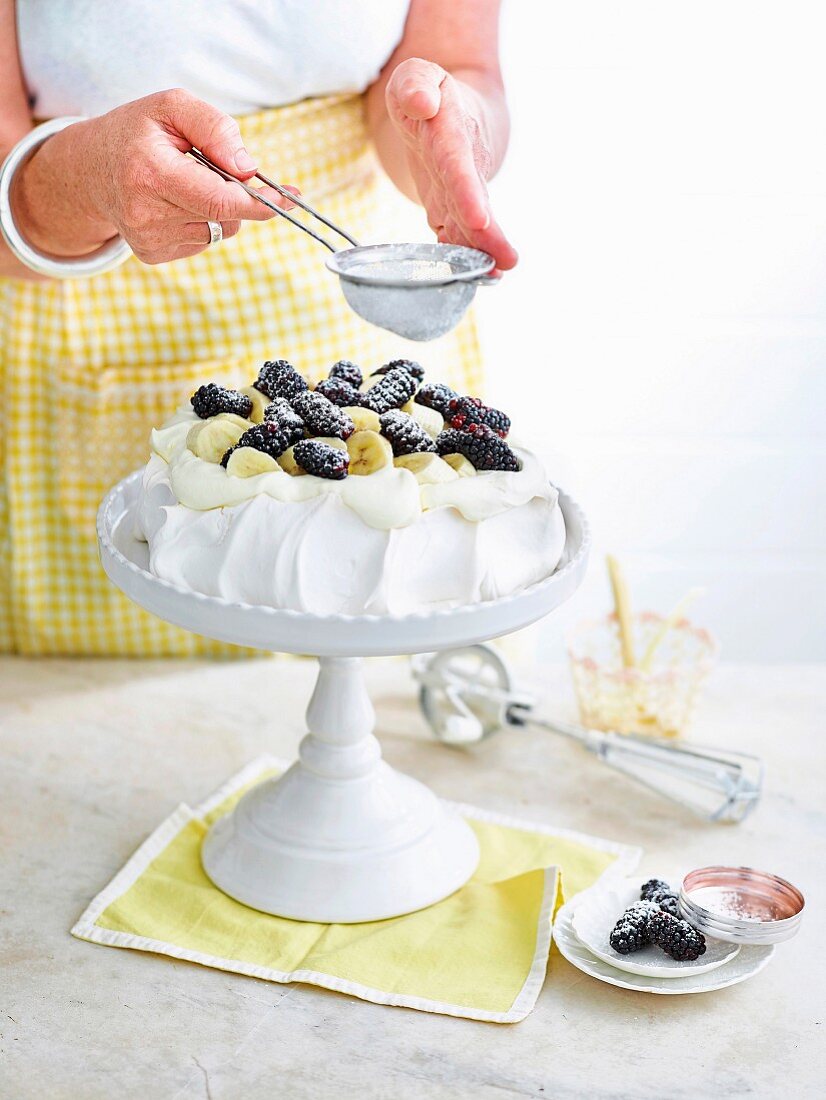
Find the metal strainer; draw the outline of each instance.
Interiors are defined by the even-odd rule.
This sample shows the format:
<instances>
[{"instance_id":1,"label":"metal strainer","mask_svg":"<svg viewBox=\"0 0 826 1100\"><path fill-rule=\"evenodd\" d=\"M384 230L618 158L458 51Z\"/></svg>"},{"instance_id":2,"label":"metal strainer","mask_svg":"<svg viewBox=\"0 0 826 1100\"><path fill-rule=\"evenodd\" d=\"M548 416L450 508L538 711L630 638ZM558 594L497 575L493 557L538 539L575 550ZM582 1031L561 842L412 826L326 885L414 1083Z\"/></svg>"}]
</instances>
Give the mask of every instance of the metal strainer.
<instances>
[{"instance_id":1,"label":"metal strainer","mask_svg":"<svg viewBox=\"0 0 826 1100\"><path fill-rule=\"evenodd\" d=\"M422 243L418 244L381 244L334 251L325 265L339 277L344 296L353 310L370 323L413 341L429 341L447 333L458 324L471 302L478 286L495 284L499 279L489 275L496 264L490 255L472 248L447 244Z\"/></svg>"},{"instance_id":2,"label":"metal strainer","mask_svg":"<svg viewBox=\"0 0 826 1100\"><path fill-rule=\"evenodd\" d=\"M296 216L282 209L244 182L221 169L195 148L189 154L227 181L236 182L250 195L326 247L332 254L325 266L338 276L344 296L353 311L370 323L412 341L430 341L447 333L458 324L474 297L478 286L498 283L498 277L491 275L496 261L486 253L466 246L432 243L393 243L362 246L351 236L304 201L262 173L256 172L255 177L287 198L353 246L340 250Z\"/></svg>"},{"instance_id":3,"label":"metal strainer","mask_svg":"<svg viewBox=\"0 0 826 1100\"><path fill-rule=\"evenodd\" d=\"M534 699L512 688L510 674L500 655L487 645L474 645L413 658L413 673L420 685L420 706L437 739L452 745L469 745L480 741L504 727L532 725L576 741L607 765L710 822L740 822L756 805L761 794L763 770L760 760L750 755L701 746L680 747L669 741L594 730L576 724L533 716Z\"/></svg>"}]
</instances>

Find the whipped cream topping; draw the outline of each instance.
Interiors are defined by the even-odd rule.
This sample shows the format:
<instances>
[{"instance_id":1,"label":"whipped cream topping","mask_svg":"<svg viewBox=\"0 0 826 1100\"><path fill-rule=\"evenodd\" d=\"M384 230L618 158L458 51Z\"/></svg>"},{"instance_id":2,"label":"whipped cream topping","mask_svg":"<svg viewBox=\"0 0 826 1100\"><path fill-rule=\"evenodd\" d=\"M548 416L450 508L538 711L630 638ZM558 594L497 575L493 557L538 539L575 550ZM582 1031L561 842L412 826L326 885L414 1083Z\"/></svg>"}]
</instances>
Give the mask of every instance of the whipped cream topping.
<instances>
[{"instance_id":1,"label":"whipped cream topping","mask_svg":"<svg viewBox=\"0 0 826 1100\"><path fill-rule=\"evenodd\" d=\"M352 476L336 481L308 475L294 477L279 469L246 478L233 477L219 464L203 461L186 447L188 429L200 420L190 407L182 407L160 428L151 432L150 449L168 468L168 483L174 500L197 513L239 505L263 496L277 502L298 504L330 497L350 510L370 528L386 531L415 525L424 512L454 508L465 520L477 523L539 499L554 507L557 493L550 485L540 461L529 451L513 446L522 468L517 472L489 471L436 484L420 486L412 471L390 465L367 476Z\"/></svg>"}]
</instances>

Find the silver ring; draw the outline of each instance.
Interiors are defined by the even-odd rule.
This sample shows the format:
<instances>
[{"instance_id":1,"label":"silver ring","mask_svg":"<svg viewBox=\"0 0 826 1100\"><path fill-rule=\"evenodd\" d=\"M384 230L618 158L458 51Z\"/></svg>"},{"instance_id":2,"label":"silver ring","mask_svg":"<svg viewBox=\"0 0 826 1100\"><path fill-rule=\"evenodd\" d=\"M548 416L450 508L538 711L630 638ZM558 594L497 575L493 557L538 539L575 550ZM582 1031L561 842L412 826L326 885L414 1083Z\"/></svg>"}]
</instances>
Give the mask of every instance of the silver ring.
<instances>
[{"instance_id":1,"label":"silver ring","mask_svg":"<svg viewBox=\"0 0 826 1100\"><path fill-rule=\"evenodd\" d=\"M223 238L223 230L220 222L210 221L206 221L210 234L210 239L209 244L213 244L221 242Z\"/></svg>"}]
</instances>

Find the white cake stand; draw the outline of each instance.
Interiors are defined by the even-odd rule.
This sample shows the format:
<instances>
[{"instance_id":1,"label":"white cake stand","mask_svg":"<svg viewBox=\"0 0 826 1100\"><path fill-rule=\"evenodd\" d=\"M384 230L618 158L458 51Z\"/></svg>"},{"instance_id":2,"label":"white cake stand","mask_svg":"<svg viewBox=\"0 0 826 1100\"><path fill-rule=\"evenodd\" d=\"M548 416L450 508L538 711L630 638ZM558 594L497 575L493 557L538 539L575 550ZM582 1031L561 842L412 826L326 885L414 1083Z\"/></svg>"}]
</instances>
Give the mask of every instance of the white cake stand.
<instances>
[{"instance_id":1,"label":"white cake stand","mask_svg":"<svg viewBox=\"0 0 826 1100\"><path fill-rule=\"evenodd\" d=\"M110 579L133 601L167 621L213 639L280 652L313 655L319 660L319 675L307 712L308 733L301 743L298 761L281 777L262 782L242 798L233 812L216 822L205 839L201 858L206 872L219 889L251 907L288 918L328 923L373 921L415 911L448 896L466 882L476 867L479 852L474 833L462 819L448 811L428 788L384 764L374 732L374 712L365 688L360 659L368 656L410 654L467 645L500 636L535 622L565 601L577 589L586 569L589 539L585 517L572 499L559 494L568 533L563 561L554 575L511 597L450 610L401 616L323 616L230 602L163 581L148 572L148 547L134 537L134 519L141 478L140 470L113 487L99 508L97 528L102 565Z\"/></svg>"}]
</instances>

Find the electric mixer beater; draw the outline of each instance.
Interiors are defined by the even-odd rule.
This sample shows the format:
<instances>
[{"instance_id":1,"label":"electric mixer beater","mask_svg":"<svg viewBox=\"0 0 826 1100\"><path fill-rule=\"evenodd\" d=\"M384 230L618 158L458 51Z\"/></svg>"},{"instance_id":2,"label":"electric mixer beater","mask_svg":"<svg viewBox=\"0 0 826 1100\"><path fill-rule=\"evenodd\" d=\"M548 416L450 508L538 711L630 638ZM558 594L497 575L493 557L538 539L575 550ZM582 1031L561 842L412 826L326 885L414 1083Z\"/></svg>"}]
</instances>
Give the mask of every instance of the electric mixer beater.
<instances>
[{"instance_id":1,"label":"electric mixer beater","mask_svg":"<svg viewBox=\"0 0 826 1100\"><path fill-rule=\"evenodd\" d=\"M491 646L479 644L412 658L413 675L420 685L419 704L436 737L444 743L457 746L476 743L505 727L531 725L576 741L610 767L711 822L741 822L756 805L762 789L763 767L759 757L701 746L681 747L658 739L593 730L573 723L534 716L534 698L513 688L510 673L500 655Z\"/></svg>"}]
</instances>

